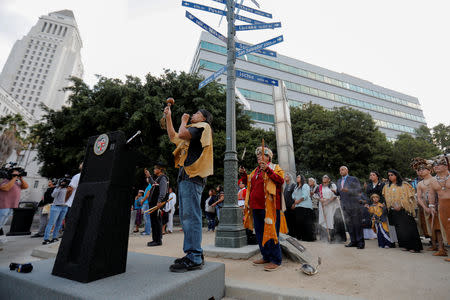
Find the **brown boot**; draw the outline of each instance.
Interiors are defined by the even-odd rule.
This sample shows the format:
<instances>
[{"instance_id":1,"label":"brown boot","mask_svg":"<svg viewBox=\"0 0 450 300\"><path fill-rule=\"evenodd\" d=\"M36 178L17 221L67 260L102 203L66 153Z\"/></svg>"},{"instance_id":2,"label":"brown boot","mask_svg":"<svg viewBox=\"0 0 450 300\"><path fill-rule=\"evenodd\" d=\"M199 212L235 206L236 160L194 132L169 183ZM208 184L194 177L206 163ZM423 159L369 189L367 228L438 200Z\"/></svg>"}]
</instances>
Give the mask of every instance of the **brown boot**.
<instances>
[{"instance_id":1,"label":"brown boot","mask_svg":"<svg viewBox=\"0 0 450 300\"><path fill-rule=\"evenodd\" d=\"M253 265L263 265L269 262L267 261L266 261L263 259L257 259L259 260L255 260L251 263L253 263Z\"/></svg>"},{"instance_id":2,"label":"brown boot","mask_svg":"<svg viewBox=\"0 0 450 300\"><path fill-rule=\"evenodd\" d=\"M277 270L280 266L273 263L269 263L265 265L264 268L265 271L273 271Z\"/></svg>"},{"instance_id":3,"label":"brown boot","mask_svg":"<svg viewBox=\"0 0 450 300\"><path fill-rule=\"evenodd\" d=\"M447 256L447 251L445 249L441 249L437 252L432 254L434 255L432 256Z\"/></svg>"}]
</instances>

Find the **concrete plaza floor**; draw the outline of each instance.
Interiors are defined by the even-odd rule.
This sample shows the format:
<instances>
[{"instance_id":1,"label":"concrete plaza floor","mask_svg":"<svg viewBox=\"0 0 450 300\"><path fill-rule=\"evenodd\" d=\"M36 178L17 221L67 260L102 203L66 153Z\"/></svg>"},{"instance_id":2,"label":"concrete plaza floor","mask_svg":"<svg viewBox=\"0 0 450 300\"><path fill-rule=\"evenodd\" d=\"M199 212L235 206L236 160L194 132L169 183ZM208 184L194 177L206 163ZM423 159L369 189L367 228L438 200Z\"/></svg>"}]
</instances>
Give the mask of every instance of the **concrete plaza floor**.
<instances>
[{"instance_id":1,"label":"concrete plaza floor","mask_svg":"<svg viewBox=\"0 0 450 300\"><path fill-rule=\"evenodd\" d=\"M223 262L226 266L225 273L227 285L238 285L248 287L249 290L263 290L281 293L288 290L292 294L307 294L347 296L363 299L449 299L450 291L450 263L446 262L440 257L433 257L431 252L426 251L416 254L395 249L379 249L376 240L368 240L366 244L366 249L346 248L341 244L330 245L323 242L301 242L308 250L322 257L322 264L317 275L307 276L300 271L300 265L285 259L280 269L274 272L265 272L262 267L252 266L251 260L259 257L259 254L248 260L237 260L207 257L205 261ZM182 256L183 233L176 227L174 233L165 235L163 239L163 245L158 247L146 247L150 237L131 233L129 241L129 251L141 253L178 257ZM31 256L32 250L41 245L42 239L32 239L28 236L8 237L8 242L3 246L4 250L0 252L0 267L6 267L11 261L20 262L27 262L40 259ZM214 245L214 233L204 231L203 238L203 245ZM229 290L225 296L233 298L237 296ZM56 251L58 242L50 246ZM318 297L317 299L329 297Z\"/></svg>"}]
</instances>

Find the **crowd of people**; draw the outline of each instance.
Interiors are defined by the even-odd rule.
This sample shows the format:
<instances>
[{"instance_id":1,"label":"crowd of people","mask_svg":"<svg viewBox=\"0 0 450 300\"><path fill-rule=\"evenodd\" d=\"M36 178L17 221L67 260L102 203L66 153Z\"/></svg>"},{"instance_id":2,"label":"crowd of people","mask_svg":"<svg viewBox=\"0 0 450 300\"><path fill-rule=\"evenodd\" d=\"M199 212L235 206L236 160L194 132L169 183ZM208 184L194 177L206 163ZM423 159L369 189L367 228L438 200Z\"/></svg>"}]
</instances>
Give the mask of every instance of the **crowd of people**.
<instances>
[{"instance_id":1,"label":"crowd of people","mask_svg":"<svg viewBox=\"0 0 450 300\"><path fill-rule=\"evenodd\" d=\"M395 170L388 170L385 180L376 170L369 173L369 181L362 186L357 178L349 175L349 167L341 166L339 170L341 176L334 184L328 175L322 175L322 184L317 184L314 178L307 178L302 174L298 174L294 183L291 175L286 174L283 181L279 166L272 163L272 153L270 149L264 149L266 155L262 155L260 147L256 150L258 165L249 176L243 168L240 169L241 182L248 184L246 203L247 217L243 224L248 228L254 229L263 258L254 262L256 264L265 264L265 270L271 271L281 264L278 254L279 250L277 244L266 243L266 227L276 224L276 233L283 232L283 221L288 229L284 231L299 240L311 242L322 238L331 243L343 243L347 241L346 232L350 233L350 241L344 246L365 249L365 239L377 239L379 248L393 248L397 246L407 252L420 253L423 249L419 228L423 236L431 238L431 246L426 250L435 251L434 256L448 256L444 245L448 243L449 225L450 178L448 157L443 155L433 161L420 158L414 159L410 166L417 172L418 177L410 184ZM279 202L282 187L284 201ZM269 191L271 184L277 186ZM250 223L248 216L254 217ZM277 215L284 210L284 215ZM430 174L436 172L435 178ZM276 205L276 216L273 210Z\"/></svg>"}]
</instances>

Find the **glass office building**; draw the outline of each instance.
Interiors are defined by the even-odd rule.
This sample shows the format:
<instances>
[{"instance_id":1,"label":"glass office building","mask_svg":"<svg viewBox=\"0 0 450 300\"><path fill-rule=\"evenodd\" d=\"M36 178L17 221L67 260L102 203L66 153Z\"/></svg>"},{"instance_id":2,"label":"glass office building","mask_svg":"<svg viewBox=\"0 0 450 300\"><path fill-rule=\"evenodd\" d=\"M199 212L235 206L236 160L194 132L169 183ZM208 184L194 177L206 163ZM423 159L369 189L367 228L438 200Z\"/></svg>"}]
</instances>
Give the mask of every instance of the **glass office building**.
<instances>
[{"instance_id":1,"label":"glass office building","mask_svg":"<svg viewBox=\"0 0 450 300\"><path fill-rule=\"evenodd\" d=\"M236 69L270 78L284 81L287 89L287 96L291 106L298 106L310 102L321 105L330 110L334 107L347 106L370 114L382 132L391 140L401 133L415 134L415 129L426 123L420 104L417 98L376 85L368 81L345 74L332 71L292 58L277 53L277 57L266 56L258 53L253 53L236 59ZM250 104L250 110L246 111L256 123L257 126L267 129L274 128L274 110L272 96L272 86L238 77L235 82L237 88ZM190 71L207 77L226 65L226 46L223 42L206 32L202 32ZM218 78L220 84L226 84L226 72Z\"/></svg>"}]
</instances>

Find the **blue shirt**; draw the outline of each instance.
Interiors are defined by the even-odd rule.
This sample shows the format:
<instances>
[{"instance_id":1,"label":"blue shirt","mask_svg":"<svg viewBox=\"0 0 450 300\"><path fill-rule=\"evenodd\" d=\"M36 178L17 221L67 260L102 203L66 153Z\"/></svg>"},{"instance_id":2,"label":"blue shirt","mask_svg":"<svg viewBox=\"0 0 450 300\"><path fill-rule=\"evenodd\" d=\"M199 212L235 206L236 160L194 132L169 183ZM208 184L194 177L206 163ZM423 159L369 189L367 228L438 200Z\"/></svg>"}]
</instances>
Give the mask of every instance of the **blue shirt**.
<instances>
[{"instance_id":1,"label":"blue shirt","mask_svg":"<svg viewBox=\"0 0 450 300\"><path fill-rule=\"evenodd\" d=\"M310 195L310 189L309 185L305 183L301 188L297 187L297 185L292 195L293 200L298 200L302 198L305 199L301 202L299 203L294 207L302 207L312 209L312 201Z\"/></svg>"},{"instance_id":2,"label":"blue shirt","mask_svg":"<svg viewBox=\"0 0 450 300\"><path fill-rule=\"evenodd\" d=\"M140 202L143 198L143 196L139 197L139 198L135 200L134 207L135 211L136 210L142 209L142 204L141 206Z\"/></svg>"},{"instance_id":3,"label":"blue shirt","mask_svg":"<svg viewBox=\"0 0 450 300\"><path fill-rule=\"evenodd\" d=\"M146 195L149 190L150 192L150 190L152 186L153 185L149 184L146 189L144 193L144 196L142 197L143 199ZM143 205L146 204L148 205L148 201L150 197L150 194L144 202Z\"/></svg>"}]
</instances>

